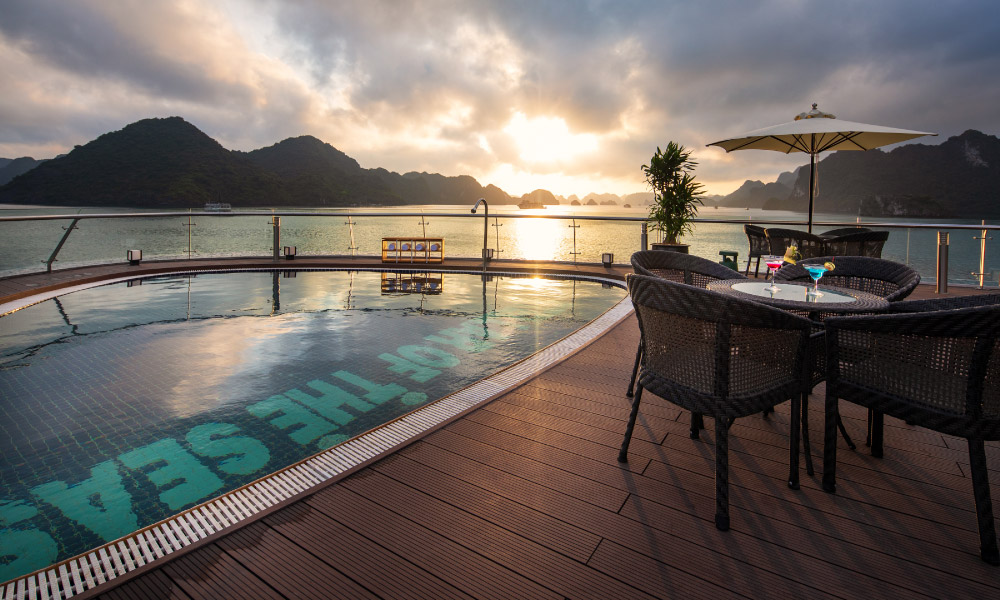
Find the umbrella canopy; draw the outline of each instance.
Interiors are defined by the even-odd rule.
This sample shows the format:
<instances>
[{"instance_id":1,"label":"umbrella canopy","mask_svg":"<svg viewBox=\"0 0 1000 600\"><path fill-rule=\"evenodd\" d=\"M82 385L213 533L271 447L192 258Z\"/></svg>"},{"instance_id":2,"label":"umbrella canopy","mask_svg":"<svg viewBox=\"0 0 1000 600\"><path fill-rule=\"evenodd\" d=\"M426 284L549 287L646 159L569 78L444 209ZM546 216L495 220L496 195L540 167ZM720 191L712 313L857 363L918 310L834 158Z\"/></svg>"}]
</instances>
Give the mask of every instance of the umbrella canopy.
<instances>
[{"instance_id":1,"label":"umbrella canopy","mask_svg":"<svg viewBox=\"0 0 1000 600\"><path fill-rule=\"evenodd\" d=\"M753 131L741 136L708 144L710 146L719 146L728 152L749 149L772 150L786 153L799 152L810 154L810 174L808 228L810 232L812 228L815 173L815 159L819 152L845 150L867 150L924 136L936 136L937 134L838 120L834 115L817 110L817 105L813 103L811 111L800 113L793 121Z\"/></svg>"}]
</instances>

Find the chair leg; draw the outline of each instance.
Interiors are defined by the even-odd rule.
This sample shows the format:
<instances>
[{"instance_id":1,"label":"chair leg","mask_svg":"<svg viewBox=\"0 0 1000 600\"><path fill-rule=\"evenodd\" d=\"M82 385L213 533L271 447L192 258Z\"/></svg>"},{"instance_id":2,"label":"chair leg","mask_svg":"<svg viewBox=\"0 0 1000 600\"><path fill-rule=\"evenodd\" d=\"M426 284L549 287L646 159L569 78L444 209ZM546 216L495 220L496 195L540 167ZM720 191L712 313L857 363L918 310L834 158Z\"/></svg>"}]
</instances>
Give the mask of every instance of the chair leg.
<instances>
[{"instance_id":1,"label":"chair leg","mask_svg":"<svg viewBox=\"0 0 1000 600\"><path fill-rule=\"evenodd\" d=\"M720 415L715 418L716 452L716 462L717 466L716 477L716 505L717 509L715 517L716 527L721 531L727 531L730 527L728 492L728 431L733 420Z\"/></svg>"},{"instance_id":2,"label":"chair leg","mask_svg":"<svg viewBox=\"0 0 1000 600\"><path fill-rule=\"evenodd\" d=\"M871 448L871 455L879 458L883 456L883 434L884 414L879 411L873 411L872 433Z\"/></svg>"},{"instance_id":3,"label":"chair leg","mask_svg":"<svg viewBox=\"0 0 1000 600\"><path fill-rule=\"evenodd\" d=\"M838 400L836 396L831 395L828 390L826 397L825 404L824 435L824 470L822 486L826 492L835 493L836 489L835 479L836 471L836 461L838 429L836 423L839 417Z\"/></svg>"},{"instance_id":4,"label":"chair leg","mask_svg":"<svg viewBox=\"0 0 1000 600\"><path fill-rule=\"evenodd\" d=\"M757 258L755 269L755 278L758 276L760 264L761 257L759 255Z\"/></svg>"},{"instance_id":5,"label":"chair leg","mask_svg":"<svg viewBox=\"0 0 1000 600\"><path fill-rule=\"evenodd\" d=\"M866 440L865 444L870 447L871 443L872 421L873 413L872 409L867 409L867 427Z\"/></svg>"},{"instance_id":6,"label":"chair leg","mask_svg":"<svg viewBox=\"0 0 1000 600\"><path fill-rule=\"evenodd\" d=\"M801 432L800 434L801 406L800 396L796 394L792 397L791 404L791 419L789 431L790 447L789 451L790 455L789 461L790 465L788 484L791 489L800 489L799 472L799 457Z\"/></svg>"},{"instance_id":7,"label":"chair leg","mask_svg":"<svg viewBox=\"0 0 1000 600\"><path fill-rule=\"evenodd\" d=\"M632 397L637 377L637 375L641 359L643 347L641 341L638 346L635 360L631 378L626 394L627 397Z\"/></svg>"},{"instance_id":8,"label":"chair leg","mask_svg":"<svg viewBox=\"0 0 1000 600\"><path fill-rule=\"evenodd\" d=\"M838 414L837 425L839 430L846 443L850 449L855 450L856 446L851 439L847 432L842 419Z\"/></svg>"},{"instance_id":9,"label":"chair leg","mask_svg":"<svg viewBox=\"0 0 1000 600\"><path fill-rule=\"evenodd\" d=\"M690 435L689 433L691 439L699 439L699 433L701 429L704 429L703 415L700 413L692 412L691 414Z\"/></svg>"},{"instance_id":10,"label":"chair leg","mask_svg":"<svg viewBox=\"0 0 1000 600\"><path fill-rule=\"evenodd\" d=\"M622 446L618 458L618 462L627 462L627 451L633 432L638 412L643 388L640 384L638 387L633 400Z\"/></svg>"},{"instance_id":11,"label":"chair leg","mask_svg":"<svg viewBox=\"0 0 1000 600\"><path fill-rule=\"evenodd\" d=\"M998 546L993 515L986 458L983 440L968 439L972 481L977 514L981 549L981 558L986 562L993 565L1000 565L1000 552Z\"/></svg>"},{"instance_id":12,"label":"chair leg","mask_svg":"<svg viewBox=\"0 0 1000 600\"><path fill-rule=\"evenodd\" d=\"M804 451L807 475L811 476L814 475L814 470L811 452L811 448L809 438L808 411L808 392L801 393L801 431L802 443Z\"/></svg>"}]
</instances>

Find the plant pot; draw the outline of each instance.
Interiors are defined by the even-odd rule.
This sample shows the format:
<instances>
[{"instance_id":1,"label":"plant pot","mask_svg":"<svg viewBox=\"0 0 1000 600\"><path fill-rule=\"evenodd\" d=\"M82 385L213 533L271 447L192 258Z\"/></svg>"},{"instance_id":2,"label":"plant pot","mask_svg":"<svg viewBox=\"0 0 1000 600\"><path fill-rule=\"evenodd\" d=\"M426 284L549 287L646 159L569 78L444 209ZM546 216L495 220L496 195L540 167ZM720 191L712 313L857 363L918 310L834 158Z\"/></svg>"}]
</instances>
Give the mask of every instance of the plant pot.
<instances>
[{"instance_id":1,"label":"plant pot","mask_svg":"<svg viewBox=\"0 0 1000 600\"><path fill-rule=\"evenodd\" d=\"M654 250L658 250L678 252L688 254L689 252L689 245L679 243L675 244L669 243L652 243L650 247Z\"/></svg>"}]
</instances>

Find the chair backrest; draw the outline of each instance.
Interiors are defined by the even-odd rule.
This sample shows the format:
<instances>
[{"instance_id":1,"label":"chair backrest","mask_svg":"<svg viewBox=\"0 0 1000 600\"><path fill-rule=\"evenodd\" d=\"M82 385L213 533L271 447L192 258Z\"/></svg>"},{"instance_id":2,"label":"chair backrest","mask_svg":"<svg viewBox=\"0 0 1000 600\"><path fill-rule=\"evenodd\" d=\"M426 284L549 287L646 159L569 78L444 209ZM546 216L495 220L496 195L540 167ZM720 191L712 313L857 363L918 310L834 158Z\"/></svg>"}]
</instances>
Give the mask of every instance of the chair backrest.
<instances>
[{"instance_id":1,"label":"chair backrest","mask_svg":"<svg viewBox=\"0 0 1000 600\"><path fill-rule=\"evenodd\" d=\"M630 259L635 273L656 277L703 288L713 281L728 279L745 279L744 275L716 262L693 255L677 252L658 250L645 250L634 253Z\"/></svg>"},{"instance_id":2,"label":"chair backrest","mask_svg":"<svg viewBox=\"0 0 1000 600\"><path fill-rule=\"evenodd\" d=\"M795 393L802 389L807 363L808 342L811 324L809 320L766 305L722 295L716 292L645 275L629 274L628 286L639 324L643 347L642 372L640 379L645 387L658 394L669 392L669 399L685 408L712 415L723 414L734 418L762 410L762 397L769 397L772 406L775 393ZM707 402L706 398L729 399L730 403Z\"/></svg>"},{"instance_id":3,"label":"chair backrest","mask_svg":"<svg viewBox=\"0 0 1000 600\"><path fill-rule=\"evenodd\" d=\"M888 308L888 312L897 313L923 312L939 310L946 310L1000 304L1000 292L987 293L919 300L908 300L894 303Z\"/></svg>"},{"instance_id":4,"label":"chair backrest","mask_svg":"<svg viewBox=\"0 0 1000 600\"><path fill-rule=\"evenodd\" d=\"M835 256L862 256L876 258L881 258L882 250L889 236L889 231L858 231L827 238L825 245L825 254Z\"/></svg>"},{"instance_id":5,"label":"chair backrest","mask_svg":"<svg viewBox=\"0 0 1000 600\"><path fill-rule=\"evenodd\" d=\"M749 224L744 224L744 230L749 240L749 258L755 258L769 254L770 248L764 228Z\"/></svg>"},{"instance_id":6,"label":"chair backrest","mask_svg":"<svg viewBox=\"0 0 1000 600\"><path fill-rule=\"evenodd\" d=\"M777 256L783 256L790 245L796 245L802 258L808 258L825 255L824 248L825 238L800 230L777 228L766 228L765 232L769 242L769 254Z\"/></svg>"},{"instance_id":7,"label":"chair backrest","mask_svg":"<svg viewBox=\"0 0 1000 600\"><path fill-rule=\"evenodd\" d=\"M787 265L778 270L775 276L775 280L811 282L812 280L802 265L813 264L822 264L831 260L835 265L835 269L826 273L821 280L822 284L868 292L882 297L891 302L899 301L907 297L920 282L920 274L906 265L883 259L855 256L826 256L802 260L793 265Z\"/></svg>"},{"instance_id":8,"label":"chair backrest","mask_svg":"<svg viewBox=\"0 0 1000 600\"><path fill-rule=\"evenodd\" d=\"M836 395L940 432L967 438L1000 439L1000 303L989 305L948 310L936 310L857 317L831 317L826 320L828 387Z\"/></svg>"},{"instance_id":9,"label":"chair backrest","mask_svg":"<svg viewBox=\"0 0 1000 600\"><path fill-rule=\"evenodd\" d=\"M820 237L831 238L854 233L872 231L868 228L860 227L846 227L844 228L839 228L819 233Z\"/></svg>"}]
</instances>

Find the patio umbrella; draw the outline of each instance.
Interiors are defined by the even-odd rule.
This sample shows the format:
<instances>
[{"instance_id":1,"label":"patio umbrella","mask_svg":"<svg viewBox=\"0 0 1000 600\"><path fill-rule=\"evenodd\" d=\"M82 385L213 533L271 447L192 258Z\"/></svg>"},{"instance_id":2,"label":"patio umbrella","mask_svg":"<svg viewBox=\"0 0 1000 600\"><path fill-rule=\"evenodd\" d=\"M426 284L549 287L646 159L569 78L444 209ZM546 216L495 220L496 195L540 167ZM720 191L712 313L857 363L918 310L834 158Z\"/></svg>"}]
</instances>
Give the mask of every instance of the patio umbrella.
<instances>
[{"instance_id":1,"label":"patio umbrella","mask_svg":"<svg viewBox=\"0 0 1000 600\"><path fill-rule=\"evenodd\" d=\"M772 150L786 153L799 152L810 154L810 169L808 231L812 230L816 161L816 157L820 152L846 150L867 150L924 136L936 136L936 133L920 132L839 120L832 114L819 111L815 102L811 111L800 113L793 121L750 132L741 136L708 144L721 147L728 152L749 149Z\"/></svg>"}]
</instances>

